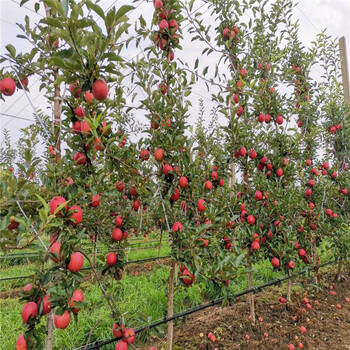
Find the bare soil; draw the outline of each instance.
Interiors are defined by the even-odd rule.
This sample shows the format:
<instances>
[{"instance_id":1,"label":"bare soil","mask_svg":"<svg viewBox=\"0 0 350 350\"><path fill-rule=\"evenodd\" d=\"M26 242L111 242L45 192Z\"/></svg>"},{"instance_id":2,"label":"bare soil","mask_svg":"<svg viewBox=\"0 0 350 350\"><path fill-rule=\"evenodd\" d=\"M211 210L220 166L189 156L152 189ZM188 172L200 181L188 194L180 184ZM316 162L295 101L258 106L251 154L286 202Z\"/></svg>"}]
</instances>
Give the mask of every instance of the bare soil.
<instances>
[{"instance_id":1,"label":"bare soil","mask_svg":"<svg viewBox=\"0 0 350 350\"><path fill-rule=\"evenodd\" d=\"M256 326L252 326L248 318L250 314L249 309L249 304L245 298L241 298L232 305L225 307L212 307L189 316L185 322L178 322L174 331L174 345L173 350L187 349L218 350L253 349L264 350L279 350L288 349L288 344L293 344L296 349L300 349L299 342L301 342L304 349L323 350L345 350L350 349L350 302L346 303L345 298L350 296L350 281L346 279L333 285L334 275L324 275L322 281L332 281L332 285L324 282L324 287L320 290L316 291L309 288L309 292L303 293L297 282L292 286L294 291L291 305L286 306L277 300L279 296L285 297L286 285L275 287L271 287L255 295L257 322ZM164 339L160 340L153 338L149 344L141 350L147 350L154 345L158 350L165 349ZM306 296L313 309L307 309L303 301ZM207 337L210 332L214 334L216 338L215 342L211 342ZM301 333L300 326L306 327L307 333ZM298 316L297 320L293 321L292 316ZM337 304L341 305L341 309L336 308ZM250 340L245 340L248 334ZM262 320L258 320L260 316Z\"/></svg>"}]
</instances>

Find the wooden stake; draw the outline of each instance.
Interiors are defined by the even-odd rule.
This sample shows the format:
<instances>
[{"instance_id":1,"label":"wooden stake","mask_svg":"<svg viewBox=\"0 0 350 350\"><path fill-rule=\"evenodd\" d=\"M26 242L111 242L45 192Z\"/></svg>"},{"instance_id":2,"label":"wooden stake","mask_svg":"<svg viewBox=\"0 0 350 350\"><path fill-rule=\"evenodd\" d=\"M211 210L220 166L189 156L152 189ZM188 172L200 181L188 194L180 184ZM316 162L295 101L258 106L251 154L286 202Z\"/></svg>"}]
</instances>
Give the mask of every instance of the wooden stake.
<instances>
[{"instance_id":1,"label":"wooden stake","mask_svg":"<svg viewBox=\"0 0 350 350\"><path fill-rule=\"evenodd\" d=\"M53 333L54 315L54 310L51 310L47 316L46 327L45 347L45 350L50 350L52 349L53 337Z\"/></svg>"},{"instance_id":2,"label":"wooden stake","mask_svg":"<svg viewBox=\"0 0 350 350\"><path fill-rule=\"evenodd\" d=\"M168 302L168 317L174 316L173 315L173 305L174 285L174 278L176 266L176 263L173 261L171 266L169 280ZM173 321L169 321L171 322L168 322L167 343L167 350L172 350L173 336Z\"/></svg>"},{"instance_id":3,"label":"wooden stake","mask_svg":"<svg viewBox=\"0 0 350 350\"><path fill-rule=\"evenodd\" d=\"M287 302L290 303L291 303L291 298L292 282L292 278L290 278L288 279L287 288ZM291 271L288 271L289 278L291 275Z\"/></svg>"},{"instance_id":4,"label":"wooden stake","mask_svg":"<svg viewBox=\"0 0 350 350\"><path fill-rule=\"evenodd\" d=\"M251 291L248 295L249 302L250 308L251 323L254 327L256 323L255 311L255 308L254 293L252 292ZM253 288L253 279L252 272L248 272L248 288L251 289ZM248 251L247 258L247 262L248 268L251 268L250 255L250 254Z\"/></svg>"},{"instance_id":5,"label":"wooden stake","mask_svg":"<svg viewBox=\"0 0 350 350\"><path fill-rule=\"evenodd\" d=\"M342 80L344 93L344 97L345 103L350 103L350 95L349 78L348 65L346 47L346 43L345 38L344 36L339 39L340 58L342 75Z\"/></svg>"}]
</instances>

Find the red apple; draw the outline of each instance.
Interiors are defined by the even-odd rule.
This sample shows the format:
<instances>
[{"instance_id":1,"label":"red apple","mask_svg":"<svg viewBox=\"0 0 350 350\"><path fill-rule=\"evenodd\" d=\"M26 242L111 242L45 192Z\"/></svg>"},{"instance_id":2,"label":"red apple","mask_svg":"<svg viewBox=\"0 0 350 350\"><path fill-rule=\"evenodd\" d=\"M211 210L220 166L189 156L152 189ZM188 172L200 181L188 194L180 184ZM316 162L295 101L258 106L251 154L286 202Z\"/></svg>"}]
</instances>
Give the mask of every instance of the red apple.
<instances>
[{"instance_id":1,"label":"red apple","mask_svg":"<svg viewBox=\"0 0 350 350\"><path fill-rule=\"evenodd\" d=\"M75 307L75 302L83 302L84 300L84 296L83 292L79 289L78 289L74 291L72 297L70 301L70 307ZM80 308L74 308L73 311L73 313L78 313L80 310Z\"/></svg>"},{"instance_id":2,"label":"red apple","mask_svg":"<svg viewBox=\"0 0 350 350\"><path fill-rule=\"evenodd\" d=\"M197 202L197 206L199 211L202 212L204 212L206 209L205 204L206 206L206 204L205 200L201 199L200 198Z\"/></svg>"},{"instance_id":3,"label":"red apple","mask_svg":"<svg viewBox=\"0 0 350 350\"><path fill-rule=\"evenodd\" d=\"M94 207L98 207L101 201L101 199L100 195L96 194L97 195L91 195L91 205Z\"/></svg>"},{"instance_id":4,"label":"red apple","mask_svg":"<svg viewBox=\"0 0 350 350\"><path fill-rule=\"evenodd\" d=\"M116 264L117 260L117 256L114 252L110 252L107 254L106 261L108 266L114 266Z\"/></svg>"},{"instance_id":5,"label":"red apple","mask_svg":"<svg viewBox=\"0 0 350 350\"><path fill-rule=\"evenodd\" d=\"M106 82L104 80L100 79L94 82L92 88L92 93L96 100L100 101L100 102L105 100L108 96L108 86Z\"/></svg>"},{"instance_id":6,"label":"red apple","mask_svg":"<svg viewBox=\"0 0 350 350\"><path fill-rule=\"evenodd\" d=\"M27 305L26 303L22 309L22 317L23 323L27 323L29 318L34 318L37 316L38 312L38 305L34 302L28 302Z\"/></svg>"},{"instance_id":7,"label":"red apple","mask_svg":"<svg viewBox=\"0 0 350 350\"><path fill-rule=\"evenodd\" d=\"M80 152L78 152L74 154L74 158L73 158L76 165L85 165L87 162L87 160L84 154Z\"/></svg>"},{"instance_id":8,"label":"red apple","mask_svg":"<svg viewBox=\"0 0 350 350\"><path fill-rule=\"evenodd\" d=\"M163 160L164 154L164 150L162 149L156 149L154 153L154 156L157 161L160 162Z\"/></svg>"},{"instance_id":9,"label":"red apple","mask_svg":"<svg viewBox=\"0 0 350 350\"><path fill-rule=\"evenodd\" d=\"M126 328L123 334L123 342L127 343L128 344L132 344L134 342L135 338L135 333L134 329L130 328L127 329Z\"/></svg>"},{"instance_id":10,"label":"red apple","mask_svg":"<svg viewBox=\"0 0 350 350\"><path fill-rule=\"evenodd\" d=\"M113 240L118 241L122 240L123 236L123 233L121 229L117 228L115 228L114 230L113 228L112 236Z\"/></svg>"},{"instance_id":11,"label":"red apple","mask_svg":"<svg viewBox=\"0 0 350 350\"><path fill-rule=\"evenodd\" d=\"M174 232L181 231L183 230L183 226L182 226L181 222L175 222L172 227L172 231Z\"/></svg>"},{"instance_id":12,"label":"red apple","mask_svg":"<svg viewBox=\"0 0 350 350\"><path fill-rule=\"evenodd\" d=\"M53 262L58 263L61 259L60 251L61 245L61 243L57 241L53 243L50 249L50 253L54 254L58 256L58 259L53 257L50 257Z\"/></svg>"},{"instance_id":13,"label":"red apple","mask_svg":"<svg viewBox=\"0 0 350 350\"><path fill-rule=\"evenodd\" d=\"M50 213L53 214L55 213L55 211L58 207L66 202L67 202L64 197L60 196L56 196L52 198L49 205L50 205ZM54 215L59 216L61 215L61 212L59 211ZM67 205L64 206L65 210L67 210Z\"/></svg>"},{"instance_id":14,"label":"red apple","mask_svg":"<svg viewBox=\"0 0 350 350\"><path fill-rule=\"evenodd\" d=\"M280 263L278 258L275 257L271 259L271 264L274 265L272 266L276 268L279 267Z\"/></svg>"},{"instance_id":15,"label":"red apple","mask_svg":"<svg viewBox=\"0 0 350 350\"><path fill-rule=\"evenodd\" d=\"M0 81L0 91L6 96L12 96L14 93L16 88L16 84L14 80L8 76Z\"/></svg>"},{"instance_id":16,"label":"red apple","mask_svg":"<svg viewBox=\"0 0 350 350\"><path fill-rule=\"evenodd\" d=\"M71 218L71 222L73 225L77 225L81 223L83 218L83 213L81 207L76 205L77 206L73 206L68 209L68 213L72 213L69 216L70 220Z\"/></svg>"},{"instance_id":17,"label":"red apple","mask_svg":"<svg viewBox=\"0 0 350 350\"><path fill-rule=\"evenodd\" d=\"M83 255L79 252L74 252L76 253L72 253L70 257L70 261L68 265L68 269L72 272L77 272L81 270L83 266L84 260L84 259Z\"/></svg>"},{"instance_id":18,"label":"red apple","mask_svg":"<svg viewBox=\"0 0 350 350\"><path fill-rule=\"evenodd\" d=\"M183 176L181 178L180 176L179 182L179 186L181 189L185 189L188 185L188 181L187 177Z\"/></svg>"},{"instance_id":19,"label":"red apple","mask_svg":"<svg viewBox=\"0 0 350 350\"><path fill-rule=\"evenodd\" d=\"M55 315L54 320L54 324L56 328L62 329L66 329L68 326L71 320L71 316L67 309L62 315Z\"/></svg>"},{"instance_id":20,"label":"red apple","mask_svg":"<svg viewBox=\"0 0 350 350\"><path fill-rule=\"evenodd\" d=\"M49 302L50 294L46 294L42 299L43 304L43 308L42 313L44 315L48 314L51 310L51 302ZM41 299L40 297L37 303L39 310L40 302L41 304Z\"/></svg>"},{"instance_id":21,"label":"red apple","mask_svg":"<svg viewBox=\"0 0 350 350\"><path fill-rule=\"evenodd\" d=\"M25 339L24 334L20 334L17 338L16 343L16 348L14 349L19 350L28 350L27 343Z\"/></svg>"}]
</instances>

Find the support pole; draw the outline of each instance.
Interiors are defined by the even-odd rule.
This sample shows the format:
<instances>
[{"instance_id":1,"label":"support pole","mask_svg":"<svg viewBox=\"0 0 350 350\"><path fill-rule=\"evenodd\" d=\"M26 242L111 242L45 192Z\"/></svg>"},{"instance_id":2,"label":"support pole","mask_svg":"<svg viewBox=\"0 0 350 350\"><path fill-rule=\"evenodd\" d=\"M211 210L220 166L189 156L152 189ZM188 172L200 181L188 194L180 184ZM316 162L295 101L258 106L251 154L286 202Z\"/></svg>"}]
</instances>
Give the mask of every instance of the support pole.
<instances>
[{"instance_id":1,"label":"support pole","mask_svg":"<svg viewBox=\"0 0 350 350\"><path fill-rule=\"evenodd\" d=\"M173 305L174 285L174 279L176 264L173 260L171 267L169 279L169 283L168 302L168 317L172 317L173 315ZM169 321L168 325L167 340L167 350L172 350L173 336L173 321Z\"/></svg>"},{"instance_id":2,"label":"support pole","mask_svg":"<svg viewBox=\"0 0 350 350\"><path fill-rule=\"evenodd\" d=\"M349 77L348 64L346 48L346 43L345 38L344 36L339 39L340 58L342 77L343 89L344 93L344 97L345 103L350 103L350 96Z\"/></svg>"}]
</instances>

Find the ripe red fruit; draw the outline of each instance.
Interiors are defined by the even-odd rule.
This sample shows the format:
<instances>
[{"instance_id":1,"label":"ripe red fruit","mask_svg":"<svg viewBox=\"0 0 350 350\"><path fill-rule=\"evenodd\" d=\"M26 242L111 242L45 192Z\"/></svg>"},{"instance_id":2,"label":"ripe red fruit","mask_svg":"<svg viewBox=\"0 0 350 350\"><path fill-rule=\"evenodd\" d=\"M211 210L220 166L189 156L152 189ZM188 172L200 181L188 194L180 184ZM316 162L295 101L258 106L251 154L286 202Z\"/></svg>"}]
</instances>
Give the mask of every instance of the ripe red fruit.
<instances>
[{"instance_id":1,"label":"ripe red fruit","mask_svg":"<svg viewBox=\"0 0 350 350\"><path fill-rule=\"evenodd\" d=\"M250 340L250 336L247 334L246 336L245 334L245 339L248 340Z\"/></svg>"},{"instance_id":2,"label":"ripe red fruit","mask_svg":"<svg viewBox=\"0 0 350 350\"><path fill-rule=\"evenodd\" d=\"M342 308L341 304L338 304L336 305L337 309L341 309Z\"/></svg>"},{"instance_id":3,"label":"ripe red fruit","mask_svg":"<svg viewBox=\"0 0 350 350\"><path fill-rule=\"evenodd\" d=\"M327 216L331 216L332 214L332 210L329 208L326 209L326 214Z\"/></svg>"},{"instance_id":4,"label":"ripe red fruit","mask_svg":"<svg viewBox=\"0 0 350 350\"><path fill-rule=\"evenodd\" d=\"M162 149L156 149L154 153L154 156L157 161L160 162L163 160L164 154L164 150Z\"/></svg>"},{"instance_id":5,"label":"ripe red fruit","mask_svg":"<svg viewBox=\"0 0 350 350\"><path fill-rule=\"evenodd\" d=\"M122 192L124 190L125 186L123 183L124 182L118 181L115 186L116 186L116 187L118 191L118 192Z\"/></svg>"},{"instance_id":6,"label":"ripe red fruit","mask_svg":"<svg viewBox=\"0 0 350 350\"><path fill-rule=\"evenodd\" d=\"M114 230L113 228L112 236L113 240L118 241L122 240L123 236L123 233L121 229L117 228L115 228Z\"/></svg>"},{"instance_id":7,"label":"ripe red fruit","mask_svg":"<svg viewBox=\"0 0 350 350\"><path fill-rule=\"evenodd\" d=\"M284 124L283 123L283 117L279 115L276 117L276 123L280 125Z\"/></svg>"},{"instance_id":8,"label":"ripe red fruit","mask_svg":"<svg viewBox=\"0 0 350 350\"><path fill-rule=\"evenodd\" d=\"M265 116L262 112L258 117L259 118L257 118L259 123L261 123L265 122Z\"/></svg>"},{"instance_id":9,"label":"ripe red fruit","mask_svg":"<svg viewBox=\"0 0 350 350\"><path fill-rule=\"evenodd\" d=\"M303 249L299 249L298 254L300 258L302 258L306 256L306 251Z\"/></svg>"},{"instance_id":10,"label":"ripe red fruit","mask_svg":"<svg viewBox=\"0 0 350 350\"><path fill-rule=\"evenodd\" d=\"M259 251L260 249L260 245L258 241L259 240L254 240L256 241L252 242L251 247L252 251L256 251L255 250Z\"/></svg>"},{"instance_id":11,"label":"ripe red fruit","mask_svg":"<svg viewBox=\"0 0 350 350\"><path fill-rule=\"evenodd\" d=\"M134 342L135 338L135 333L134 329L130 328L127 329L126 328L123 334L123 342L127 343L128 344L132 344Z\"/></svg>"},{"instance_id":12,"label":"ripe red fruit","mask_svg":"<svg viewBox=\"0 0 350 350\"><path fill-rule=\"evenodd\" d=\"M98 138L96 138L93 143L94 143L94 149L98 151L102 150L103 146L101 140Z\"/></svg>"},{"instance_id":13,"label":"ripe red fruit","mask_svg":"<svg viewBox=\"0 0 350 350\"><path fill-rule=\"evenodd\" d=\"M98 207L101 201L101 199L100 195L96 194L97 195L91 195L91 205L94 207Z\"/></svg>"},{"instance_id":14,"label":"ripe red fruit","mask_svg":"<svg viewBox=\"0 0 350 350\"><path fill-rule=\"evenodd\" d=\"M295 267L295 264L292 260L288 262L287 266L292 269L296 268Z\"/></svg>"},{"instance_id":15,"label":"ripe red fruit","mask_svg":"<svg viewBox=\"0 0 350 350\"><path fill-rule=\"evenodd\" d=\"M337 172L333 172L331 175L331 176L333 179L337 178Z\"/></svg>"},{"instance_id":16,"label":"ripe red fruit","mask_svg":"<svg viewBox=\"0 0 350 350\"><path fill-rule=\"evenodd\" d=\"M82 309L78 308L74 308L75 306L76 305L75 302L83 302L84 300L84 296L83 292L79 289L78 289L74 291L71 299L69 304L70 306L71 307L75 309L73 309L73 313L77 313Z\"/></svg>"},{"instance_id":17,"label":"ripe red fruit","mask_svg":"<svg viewBox=\"0 0 350 350\"><path fill-rule=\"evenodd\" d=\"M0 91L6 96L11 96L14 94L16 87L15 81L11 78L10 77L6 77L0 81Z\"/></svg>"},{"instance_id":18,"label":"ripe red fruit","mask_svg":"<svg viewBox=\"0 0 350 350\"><path fill-rule=\"evenodd\" d=\"M80 152L76 152L78 153L75 153L74 158L73 158L76 165L85 165L87 162L87 160L84 154Z\"/></svg>"},{"instance_id":19,"label":"ripe red fruit","mask_svg":"<svg viewBox=\"0 0 350 350\"><path fill-rule=\"evenodd\" d=\"M161 20L159 24L159 28L160 32L164 32L165 29L169 30L169 23L166 19L162 19L164 20Z\"/></svg>"},{"instance_id":20,"label":"ripe red fruit","mask_svg":"<svg viewBox=\"0 0 350 350\"><path fill-rule=\"evenodd\" d=\"M16 350L28 350L27 343L25 339L24 334L20 334L17 339L16 342Z\"/></svg>"},{"instance_id":21,"label":"ripe red fruit","mask_svg":"<svg viewBox=\"0 0 350 350\"><path fill-rule=\"evenodd\" d=\"M187 177L183 176L181 178L180 176L179 182L179 186L181 189L185 189L188 185L188 181Z\"/></svg>"},{"instance_id":22,"label":"ripe red fruit","mask_svg":"<svg viewBox=\"0 0 350 350\"><path fill-rule=\"evenodd\" d=\"M302 333L306 333L307 331L305 327L303 326L300 327L300 332Z\"/></svg>"},{"instance_id":23,"label":"ripe red fruit","mask_svg":"<svg viewBox=\"0 0 350 350\"><path fill-rule=\"evenodd\" d=\"M295 350L295 348L293 344L289 344L288 346L288 350Z\"/></svg>"},{"instance_id":24,"label":"ripe red fruit","mask_svg":"<svg viewBox=\"0 0 350 350\"><path fill-rule=\"evenodd\" d=\"M62 315L55 315L54 320L54 324L56 328L62 329L66 329L68 326L71 320L71 316L67 309Z\"/></svg>"},{"instance_id":25,"label":"ripe red fruit","mask_svg":"<svg viewBox=\"0 0 350 350\"><path fill-rule=\"evenodd\" d=\"M24 288L24 292L29 292L32 288L33 287L32 283L28 283Z\"/></svg>"},{"instance_id":26,"label":"ripe red fruit","mask_svg":"<svg viewBox=\"0 0 350 350\"><path fill-rule=\"evenodd\" d=\"M43 304L42 315L44 315L48 314L51 310L51 302L49 302L50 294L46 294L42 299ZM41 298L40 297L37 303L38 309L38 311L41 302Z\"/></svg>"},{"instance_id":27,"label":"ripe red fruit","mask_svg":"<svg viewBox=\"0 0 350 350\"><path fill-rule=\"evenodd\" d=\"M185 268L182 273L183 278L184 276L183 281L184 283L189 286L190 285L194 282L194 275L191 274L189 270Z\"/></svg>"},{"instance_id":28,"label":"ripe red fruit","mask_svg":"<svg viewBox=\"0 0 350 350\"><path fill-rule=\"evenodd\" d=\"M57 241L53 243L50 249L50 253L55 254L58 256L58 260L57 258L50 257L53 262L58 263L61 259L60 251L61 245L61 243Z\"/></svg>"},{"instance_id":29,"label":"ripe red fruit","mask_svg":"<svg viewBox=\"0 0 350 350\"><path fill-rule=\"evenodd\" d=\"M139 200L135 200L132 204L132 206L134 210L135 211L137 212L139 210L140 206L141 205Z\"/></svg>"},{"instance_id":30,"label":"ripe red fruit","mask_svg":"<svg viewBox=\"0 0 350 350\"><path fill-rule=\"evenodd\" d=\"M249 215L247 218L247 222L249 225L253 225L255 223L255 219L253 215Z\"/></svg>"},{"instance_id":31,"label":"ripe red fruit","mask_svg":"<svg viewBox=\"0 0 350 350\"><path fill-rule=\"evenodd\" d=\"M117 343L115 350L128 350L128 344L123 341L121 341Z\"/></svg>"},{"instance_id":32,"label":"ripe red fruit","mask_svg":"<svg viewBox=\"0 0 350 350\"><path fill-rule=\"evenodd\" d=\"M242 146L239 151L239 155L242 157L245 157L247 153L247 151L245 147L243 146Z\"/></svg>"},{"instance_id":33,"label":"ripe red fruit","mask_svg":"<svg viewBox=\"0 0 350 350\"><path fill-rule=\"evenodd\" d=\"M79 82L77 82L77 85L71 84L69 86L69 92L70 90L71 94L73 94L75 98L79 98L81 91L82 91L81 88L77 87L79 86Z\"/></svg>"},{"instance_id":34,"label":"ripe red fruit","mask_svg":"<svg viewBox=\"0 0 350 350\"><path fill-rule=\"evenodd\" d=\"M70 220L71 218L71 222L73 225L77 225L81 223L83 218L83 213L81 207L76 205L77 206L73 206L68 209L68 213L72 213L69 216Z\"/></svg>"},{"instance_id":35,"label":"ripe red fruit","mask_svg":"<svg viewBox=\"0 0 350 350\"><path fill-rule=\"evenodd\" d=\"M180 197L180 191L176 188L175 187L174 192L171 196L171 200L173 201L177 201Z\"/></svg>"},{"instance_id":36,"label":"ripe red fruit","mask_svg":"<svg viewBox=\"0 0 350 350\"><path fill-rule=\"evenodd\" d=\"M224 185L224 179L220 179L218 183L220 187L223 187Z\"/></svg>"},{"instance_id":37,"label":"ripe red fruit","mask_svg":"<svg viewBox=\"0 0 350 350\"><path fill-rule=\"evenodd\" d=\"M173 19L169 21L169 26L172 30L173 28L175 33L178 29L178 24L176 20Z\"/></svg>"},{"instance_id":38,"label":"ripe red fruit","mask_svg":"<svg viewBox=\"0 0 350 350\"><path fill-rule=\"evenodd\" d=\"M211 181L206 181L205 184L205 189L207 190L211 190L213 187L213 185Z\"/></svg>"},{"instance_id":39,"label":"ripe red fruit","mask_svg":"<svg viewBox=\"0 0 350 350\"><path fill-rule=\"evenodd\" d=\"M146 149L144 149L140 152L140 156L142 160L148 160L150 156L150 152Z\"/></svg>"},{"instance_id":40,"label":"ripe red fruit","mask_svg":"<svg viewBox=\"0 0 350 350\"><path fill-rule=\"evenodd\" d=\"M324 162L322 166L325 170L328 170L329 168L329 163L328 162Z\"/></svg>"},{"instance_id":41,"label":"ripe red fruit","mask_svg":"<svg viewBox=\"0 0 350 350\"><path fill-rule=\"evenodd\" d=\"M72 272L77 272L81 270L83 266L84 260L84 259L83 255L79 252L74 252L76 253L72 253L70 257L70 261L68 265L68 269Z\"/></svg>"},{"instance_id":42,"label":"ripe red fruit","mask_svg":"<svg viewBox=\"0 0 350 350\"><path fill-rule=\"evenodd\" d=\"M237 102L238 104L239 100L238 94L234 94L233 96L233 100L236 104Z\"/></svg>"},{"instance_id":43,"label":"ripe red fruit","mask_svg":"<svg viewBox=\"0 0 350 350\"><path fill-rule=\"evenodd\" d=\"M163 2L160 0L155 0L154 3L155 10L156 9L161 9L163 6Z\"/></svg>"},{"instance_id":44,"label":"ripe red fruit","mask_svg":"<svg viewBox=\"0 0 350 350\"><path fill-rule=\"evenodd\" d=\"M50 205L50 213L53 214L54 214L55 210L61 205L66 202L65 198L61 196L56 196L52 198L49 205ZM61 212L59 210L56 214L56 216L60 216L61 214ZM67 205L64 206L65 210L67 210Z\"/></svg>"},{"instance_id":45,"label":"ripe red fruit","mask_svg":"<svg viewBox=\"0 0 350 350\"><path fill-rule=\"evenodd\" d=\"M181 222L175 222L172 227L172 231L174 232L181 231L183 230L183 226L182 226Z\"/></svg>"},{"instance_id":46,"label":"ripe red fruit","mask_svg":"<svg viewBox=\"0 0 350 350\"><path fill-rule=\"evenodd\" d=\"M239 106L236 113L238 115L236 116L241 116L243 113L243 107L241 106Z\"/></svg>"},{"instance_id":47,"label":"ripe red fruit","mask_svg":"<svg viewBox=\"0 0 350 350\"><path fill-rule=\"evenodd\" d=\"M202 212L204 212L206 209L205 204L206 206L206 204L205 200L201 199L200 198L197 202L197 206L199 211Z\"/></svg>"},{"instance_id":48,"label":"ripe red fruit","mask_svg":"<svg viewBox=\"0 0 350 350\"><path fill-rule=\"evenodd\" d=\"M92 104L93 103L94 95L89 91L91 90L89 90L85 92L84 97L85 101L89 104Z\"/></svg>"},{"instance_id":49,"label":"ripe red fruit","mask_svg":"<svg viewBox=\"0 0 350 350\"><path fill-rule=\"evenodd\" d=\"M29 318L33 318L37 316L38 310L38 305L34 302L29 302L23 306L22 311L22 317L23 323L27 323Z\"/></svg>"},{"instance_id":50,"label":"ripe red fruit","mask_svg":"<svg viewBox=\"0 0 350 350\"><path fill-rule=\"evenodd\" d=\"M81 120L80 127L80 132L84 134L88 134L90 132L91 128L91 127L88 121L84 120L82 122Z\"/></svg>"},{"instance_id":51,"label":"ripe red fruit","mask_svg":"<svg viewBox=\"0 0 350 350\"><path fill-rule=\"evenodd\" d=\"M282 177L283 175L283 169L280 168L276 170L276 174L278 177Z\"/></svg>"},{"instance_id":52,"label":"ripe red fruit","mask_svg":"<svg viewBox=\"0 0 350 350\"><path fill-rule=\"evenodd\" d=\"M107 254L106 261L108 266L114 266L117 261L117 255L113 252L111 252Z\"/></svg>"},{"instance_id":53,"label":"ripe red fruit","mask_svg":"<svg viewBox=\"0 0 350 350\"><path fill-rule=\"evenodd\" d=\"M310 179L308 183L308 184L310 187L314 187L315 183L315 180L311 179Z\"/></svg>"},{"instance_id":54,"label":"ripe red fruit","mask_svg":"<svg viewBox=\"0 0 350 350\"><path fill-rule=\"evenodd\" d=\"M249 154L249 158L254 159L257 157L257 153L254 149L252 150L251 150Z\"/></svg>"},{"instance_id":55,"label":"ripe red fruit","mask_svg":"<svg viewBox=\"0 0 350 350\"><path fill-rule=\"evenodd\" d=\"M218 176L217 171L212 171L211 176L211 178L215 181L217 181L218 180Z\"/></svg>"},{"instance_id":56,"label":"ripe red fruit","mask_svg":"<svg viewBox=\"0 0 350 350\"><path fill-rule=\"evenodd\" d=\"M78 134L81 133L81 123L79 120L77 121L73 124L72 128L74 132L74 133Z\"/></svg>"},{"instance_id":57,"label":"ripe red fruit","mask_svg":"<svg viewBox=\"0 0 350 350\"><path fill-rule=\"evenodd\" d=\"M298 346L301 350L302 349L304 348L304 345L300 342L299 341Z\"/></svg>"},{"instance_id":58,"label":"ripe red fruit","mask_svg":"<svg viewBox=\"0 0 350 350\"><path fill-rule=\"evenodd\" d=\"M311 159L307 159L306 161L306 165L309 166L313 165L312 164L312 160Z\"/></svg>"},{"instance_id":59,"label":"ripe red fruit","mask_svg":"<svg viewBox=\"0 0 350 350\"><path fill-rule=\"evenodd\" d=\"M267 161L268 160L266 156L265 155L261 158L260 162L262 165L266 165L265 164Z\"/></svg>"},{"instance_id":60,"label":"ripe red fruit","mask_svg":"<svg viewBox=\"0 0 350 350\"><path fill-rule=\"evenodd\" d=\"M100 79L93 83L92 89L92 93L97 100L99 101L103 101L107 98L108 94L108 86L106 82L104 80Z\"/></svg>"},{"instance_id":61,"label":"ripe red fruit","mask_svg":"<svg viewBox=\"0 0 350 350\"><path fill-rule=\"evenodd\" d=\"M78 107L74 109L74 111L75 115L81 118L84 118L85 116L85 108L83 107Z\"/></svg>"},{"instance_id":62,"label":"ripe red fruit","mask_svg":"<svg viewBox=\"0 0 350 350\"><path fill-rule=\"evenodd\" d=\"M170 176L169 171L173 171L173 167L171 165L167 164L166 163L163 167L163 173L165 176L169 176L169 174Z\"/></svg>"},{"instance_id":63,"label":"ripe red fruit","mask_svg":"<svg viewBox=\"0 0 350 350\"><path fill-rule=\"evenodd\" d=\"M269 124L271 120L271 115L267 114L265 116L265 123Z\"/></svg>"},{"instance_id":64,"label":"ripe red fruit","mask_svg":"<svg viewBox=\"0 0 350 350\"><path fill-rule=\"evenodd\" d=\"M123 223L123 218L121 216L117 216L115 220L115 225L121 227Z\"/></svg>"},{"instance_id":65,"label":"ripe red fruit","mask_svg":"<svg viewBox=\"0 0 350 350\"><path fill-rule=\"evenodd\" d=\"M258 189L255 193L255 200L258 201L262 200L263 199L263 195L261 191L259 190Z\"/></svg>"},{"instance_id":66,"label":"ripe red fruit","mask_svg":"<svg viewBox=\"0 0 350 350\"><path fill-rule=\"evenodd\" d=\"M275 257L271 259L271 262L272 266L276 268L279 267L280 263L278 258Z\"/></svg>"}]
</instances>

